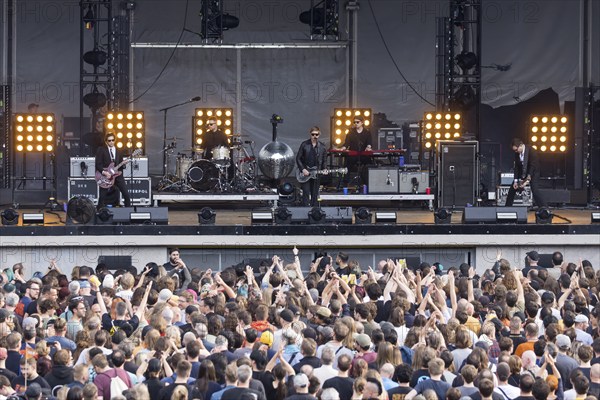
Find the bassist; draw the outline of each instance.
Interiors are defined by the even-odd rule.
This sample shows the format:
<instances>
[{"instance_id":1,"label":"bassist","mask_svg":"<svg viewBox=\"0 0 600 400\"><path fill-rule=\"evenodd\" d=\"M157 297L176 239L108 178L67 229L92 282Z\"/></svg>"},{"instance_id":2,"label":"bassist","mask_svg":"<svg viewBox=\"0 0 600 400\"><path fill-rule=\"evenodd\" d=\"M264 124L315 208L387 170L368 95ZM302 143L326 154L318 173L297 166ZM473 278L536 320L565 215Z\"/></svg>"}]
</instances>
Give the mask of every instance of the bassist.
<instances>
[{"instance_id":1,"label":"bassist","mask_svg":"<svg viewBox=\"0 0 600 400\"><path fill-rule=\"evenodd\" d=\"M305 176L309 176L311 170L325 169L326 157L326 148L324 144L319 141L320 131L320 127L314 126L310 130L310 139L306 140L302 142L296 157L296 163L299 170ZM309 179L307 182L301 183L302 193L302 205L314 207L317 203L319 192L320 179L317 173L314 179Z\"/></svg>"},{"instance_id":2,"label":"bassist","mask_svg":"<svg viewBox=\"0 0 600 400\"><path fill-rule=\"evenodd\" d=\"M95 170L110 179L111 173L103 169L107 168L112 163L115 165L122 161L123 157L122 153L118 151L115 145L115 135L112 133L108 133L105 137L105 145L98 148L95 159ZM118 205L118 194L115 189L115 188L119 190L123 197L125 207L130 207L131 203L129 194L126 186L124 177L120 175L116 177L116 178L113 186L107 189L99 187L99 191L98 210L110 203L114 206ZM124 166L119 169L122 171Z\"/></svg>"}]
</instances>

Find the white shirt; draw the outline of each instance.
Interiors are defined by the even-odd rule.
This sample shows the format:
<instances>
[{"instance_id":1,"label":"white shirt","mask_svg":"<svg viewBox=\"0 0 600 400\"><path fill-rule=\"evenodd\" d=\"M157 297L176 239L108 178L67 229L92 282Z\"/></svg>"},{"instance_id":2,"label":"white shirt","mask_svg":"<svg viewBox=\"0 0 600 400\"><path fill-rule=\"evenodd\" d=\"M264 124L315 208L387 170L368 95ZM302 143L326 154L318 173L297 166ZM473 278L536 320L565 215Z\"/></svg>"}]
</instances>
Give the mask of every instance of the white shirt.
<instances>
[{"instance_id":1,"label":"white shirt","mask_svg":"<svg viewBox=\"0 0 600 400\"><path fill-rule=\"evenodd\" d=\"M498 386L494 388L494 392L500 394L506 400L511 400L516 398L520 396L520 389L517 387L507 384L503 385L498 385Z\"/></svg>"},{"instance_id":2,"label":"white shirt","mask_svg":"<svg viewBox=\"0 0 600 400\"><path fill-rule=\"evenodd\" d=\"M338 370L336 369L331 365L322 365L321 367L314 369L313 370L312 375L318 378L320 382L324 382L328 379L338 376Z\"/></svg>"}]
</instances>

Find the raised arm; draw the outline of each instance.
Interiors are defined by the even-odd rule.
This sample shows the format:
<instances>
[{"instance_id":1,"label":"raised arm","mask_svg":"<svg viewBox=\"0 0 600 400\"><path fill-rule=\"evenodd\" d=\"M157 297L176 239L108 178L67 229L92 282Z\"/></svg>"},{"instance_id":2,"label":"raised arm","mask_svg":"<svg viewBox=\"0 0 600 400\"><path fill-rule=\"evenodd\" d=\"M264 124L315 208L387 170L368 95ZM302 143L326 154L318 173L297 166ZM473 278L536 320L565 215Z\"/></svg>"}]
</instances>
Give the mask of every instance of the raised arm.
<instances>
[{"instance_id":1,"label":"raised arm","mask_svg":"<svg viewBox=\"0 0 600 400\"><path fill-rule=\"evenodd\" d=\"M455 287L454 271L449 271L447 275L448 275L448 282L450 286L450 296L452 312L452 317L455 317L456 312L457 308L457 301Z\"/></svg>"},{"instance_id":2,"label":"raised arm","mask_svg":"<svg viewBox=\"0 0 600 400\"><path fill-rule=\"evenodd\" d=\"M149 294L152 288L153 282L151 280L147 287L143 297L137 310L136 311L135 315L139 317L137 318L141 321L144 315L146 307Z\"/></svg>"}]
</instances>

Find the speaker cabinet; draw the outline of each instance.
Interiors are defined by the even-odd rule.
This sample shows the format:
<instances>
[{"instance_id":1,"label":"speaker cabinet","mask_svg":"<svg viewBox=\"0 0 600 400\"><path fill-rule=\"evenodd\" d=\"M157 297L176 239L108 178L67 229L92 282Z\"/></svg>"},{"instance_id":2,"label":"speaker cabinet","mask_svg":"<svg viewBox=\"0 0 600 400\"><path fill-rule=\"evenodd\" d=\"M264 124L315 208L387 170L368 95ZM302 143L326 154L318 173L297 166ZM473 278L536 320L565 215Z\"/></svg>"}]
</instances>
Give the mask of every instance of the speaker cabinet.
<instances>
[{"instance_id":1,"label":"speaker cabinet","mask_svg":"<svg viewBox=\"0 0 600 400\"><path fill-rule=\"evenodd\" d=\"M468 207L464 209L462 222L465 224L489 224L508 223L527 224L527 207Z\"/></svg>"},{"instance_id":2,"label":"speaker cabinet","mask_svg":"<svg viewBox=\"0 0 600 400\"><path fill-rule=\"evenodd\" d=\"M436 158L438 178L437 194L438 202L438 207L464 208L476 204L477 195L479 188L479 171L477 158L478 150L478 141L464 141L460 142L452 141L438 141Z\"/></svg>"},{"instance_id":3,"label":"speaker cabinet","mask_svg":"<svg viewBox=\"0 0 600 400\"><path fill-rule=\"evenodd\" d=\"M318 215L314 213L312 218L308 216L313 208L309 207L289 207L288 209L291 214L291 224L352 224L352 207L321 207L320 210L324 213Z\"/></svg>"},{"instance_id":4,"label":"speaker cabinet","mask_svg":"<svg viewBox=\"0 0 600 400\"><path fill-rule=\"evenodd\" d=\"M150 224L155 225L168 225L168 207L136 207L136 213L150 213Z\"/></svg>"}]
</instances>

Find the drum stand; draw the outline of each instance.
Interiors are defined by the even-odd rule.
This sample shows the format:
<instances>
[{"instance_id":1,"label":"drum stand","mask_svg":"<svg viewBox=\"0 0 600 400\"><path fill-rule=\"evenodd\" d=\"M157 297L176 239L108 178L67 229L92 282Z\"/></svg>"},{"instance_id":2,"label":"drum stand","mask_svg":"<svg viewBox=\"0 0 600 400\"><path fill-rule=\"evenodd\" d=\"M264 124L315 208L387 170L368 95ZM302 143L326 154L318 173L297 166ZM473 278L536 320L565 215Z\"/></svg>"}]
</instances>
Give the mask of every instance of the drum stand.
<instances>
[{"instance_id":1,"label":"drum stand","mask_svg":"<svg viewBox=\"0 0 600 400\"><path fill-rule=\"evenodd\" d=\"M240 141L234 149L237 154L235 159L234 168L235 168L233 180L233 188L237 191L243 192L250 190L256 190L256 159L254 155L254 149L252 145L253 142L250 142L250 154L243 144Z\"/></svg>"}]
</instances>

